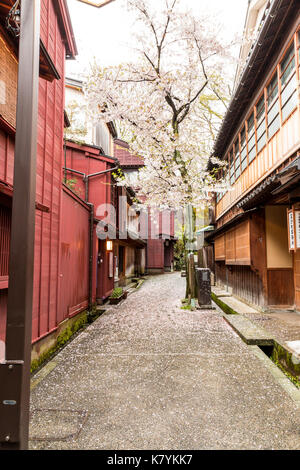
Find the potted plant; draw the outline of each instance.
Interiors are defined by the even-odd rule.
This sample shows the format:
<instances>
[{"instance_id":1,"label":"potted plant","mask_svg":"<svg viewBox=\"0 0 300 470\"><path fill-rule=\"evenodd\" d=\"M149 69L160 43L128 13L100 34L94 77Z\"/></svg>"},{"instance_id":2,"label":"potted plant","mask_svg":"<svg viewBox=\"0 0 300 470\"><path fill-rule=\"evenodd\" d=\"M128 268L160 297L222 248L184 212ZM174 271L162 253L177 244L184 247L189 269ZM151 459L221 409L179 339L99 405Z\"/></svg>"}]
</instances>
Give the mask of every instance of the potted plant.
<instances>
[{"instance_id":1,"label":"potted plant","mask_svg":"<svg viewBox=\"0 0 300 470\"><path fill-rule=\"evenodd\" d=\"M124 292L122 287L115 287L113 291L109 298L110 302L110 304L112 304L114 305L119 303L122 299L127 297L127 292Z\"/></svg>"}]
</instances>

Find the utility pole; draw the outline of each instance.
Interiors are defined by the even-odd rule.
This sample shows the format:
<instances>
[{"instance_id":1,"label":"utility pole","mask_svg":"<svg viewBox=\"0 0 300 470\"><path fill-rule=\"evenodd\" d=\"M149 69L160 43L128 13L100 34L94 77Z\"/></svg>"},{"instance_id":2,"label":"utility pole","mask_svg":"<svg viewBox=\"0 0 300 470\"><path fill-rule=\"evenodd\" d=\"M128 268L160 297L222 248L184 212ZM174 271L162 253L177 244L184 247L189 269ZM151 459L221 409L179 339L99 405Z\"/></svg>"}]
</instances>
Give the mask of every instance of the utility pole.
<instances>
[{"instance_id":1,"label":"utility pole","mask_svg":"<svg viewBox=\"0 0 300 470\"><path fill-rule=\"evenodd\" d=\"M5 360L0 365L0 450L26 450L28 446L30 398L30 378L33 292L34 256L36 177L37 131L38 105L39 69L40 35L40 0L21 0L18 76L18 87L14 171L14 183L9 270L9 281L7 315ZM100 8L116 0L104 0L97 2L86 0L78 1ZM12 9L16 13L16 3Z\"/></svg>"},{"instance_id":2,"label":"utility pole","mask_svg":"<svg viewBox=\"0 0 300 470\"><path fill-rule=\"evenodd\" d=\"M14 185L12 215L11 244L9 267L9 281L7 315L5 363L0 364L0 449L27 449L28 441L30 384L31 340L34 253L35 217L36 171L37 133L39 66L40 32L40 0L21 0L18 81L17 112L15 147L14 174Z\"/></svg>"}]
</instances>

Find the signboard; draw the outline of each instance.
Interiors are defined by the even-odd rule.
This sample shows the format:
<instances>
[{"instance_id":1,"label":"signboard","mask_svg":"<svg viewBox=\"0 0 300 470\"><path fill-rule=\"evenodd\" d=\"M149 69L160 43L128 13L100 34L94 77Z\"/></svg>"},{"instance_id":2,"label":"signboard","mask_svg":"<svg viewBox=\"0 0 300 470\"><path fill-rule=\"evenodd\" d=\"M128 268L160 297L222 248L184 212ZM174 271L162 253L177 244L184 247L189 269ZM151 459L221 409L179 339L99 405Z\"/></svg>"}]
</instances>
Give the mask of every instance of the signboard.
<instances>
[{"instance_id":1,"label":"signboard","mask_svg":"<svg viewBox=\"0 0 300 470\"><path fill-rule=\"evenodd\" d=\"M293 210L289 210L291 211L288 211L288 223L289 241L289 250L294 250L295 248L295 241L294 222L294 214Z\"/></svg>"},{"instance_id":2,"label":"signboard","mask_svg":"<svg viewBox=\"0 0 300 470\"><path fill-rule=\"evenodd\" d=\"M295 223L296 241L296 248L299 249L300 249L300 211L298 210L297 210L294 212L295 216Z\"/></svg>"},{"instance_id":3,"label":"signboard","mask_svg":"<svg viewBox=\"0 0 300 470\"><path fill-rule=\"evenodd\" d=\"M113 276L113 270L114 258L113 253L111 250L109 253L109 278L112 278Z\"/></svg>"}]
</instances>

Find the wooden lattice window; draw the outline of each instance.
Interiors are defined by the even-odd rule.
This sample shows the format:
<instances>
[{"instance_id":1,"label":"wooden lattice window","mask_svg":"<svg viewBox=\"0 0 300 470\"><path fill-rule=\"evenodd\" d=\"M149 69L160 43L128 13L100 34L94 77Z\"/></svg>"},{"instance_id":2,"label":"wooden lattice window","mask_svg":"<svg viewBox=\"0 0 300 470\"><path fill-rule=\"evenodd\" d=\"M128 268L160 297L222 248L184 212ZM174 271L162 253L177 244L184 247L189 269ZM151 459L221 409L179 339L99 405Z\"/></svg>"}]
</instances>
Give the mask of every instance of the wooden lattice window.
<instances>
[{"instance_id":1,"label":"wooden lattice window","mask_svg":"<svg viewBox=\"0 0 300 470\"><path fill-rule=\"evenodd\" d=\"M297 106L297 96L296 92L297 86L296 74L295 61L295 54L294 43L292 43L280 64L281 82L281 99L282 121L286 121L285 120Z\"/></svg>"},{"instance_id":2,"label":"wooden lattice window","mask_svg":"<svg viewBox=\"0 0 300 470\"><path fill-rule=\"evenodd\" d=\"M276 71L270 83L267 88L267 111L268 133L268 138L271 139L280 127L279 101L278 88L278 77Z\"/></svg>"},{"instance_id":3,"label":"wooden lattice window","mask_svg":"<svg viewBox=\"0 0 300 470\"><path fill-rule=\"evenodd\" d=\"M255 132L254 113L253 111L252 113L248 120L248 154L249 164L255 159L256 155L256 149Z\"/></svg>"},{"instance_id":4,"label":"wooden lattice window","mask_svg":"<svg viewBox=\"0 0 300 470\"><path fill-rule=\"evenodd\" d=\"M262 95L256 107L256 118L257 140L257 152L259 153L265 145L266 143L266 131L265 110L265 104L264 95Z\"/></svg>"}]
</instances>

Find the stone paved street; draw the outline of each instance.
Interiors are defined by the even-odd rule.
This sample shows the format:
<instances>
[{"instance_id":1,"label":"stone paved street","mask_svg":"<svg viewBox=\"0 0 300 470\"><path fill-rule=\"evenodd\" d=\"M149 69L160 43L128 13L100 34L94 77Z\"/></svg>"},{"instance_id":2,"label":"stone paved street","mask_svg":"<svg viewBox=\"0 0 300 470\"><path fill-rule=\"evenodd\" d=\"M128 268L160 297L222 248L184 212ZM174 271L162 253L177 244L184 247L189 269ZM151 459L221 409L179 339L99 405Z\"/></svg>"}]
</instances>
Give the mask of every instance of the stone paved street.
<instances>
[{"instance_id":1,"label":"stone paved street","mask_svg":"<svg viewBox=\"0 0 300 470\"><path fill-rule=\"evenodd\" d=\"M106 313L79 335L48 364L50 373L32 390L31 449L300 449L300 418L294 402L250 348L237 336L217 311L189 311L180 309L185 290L185 280L175 273L150 277L140 289L119 306L109 308Z\"/></svg>"}]
</instances>

